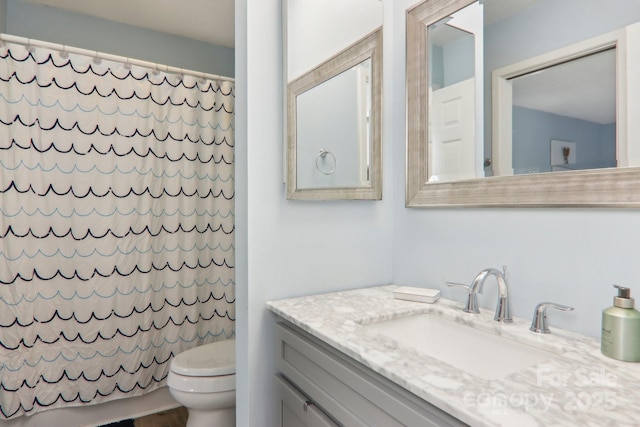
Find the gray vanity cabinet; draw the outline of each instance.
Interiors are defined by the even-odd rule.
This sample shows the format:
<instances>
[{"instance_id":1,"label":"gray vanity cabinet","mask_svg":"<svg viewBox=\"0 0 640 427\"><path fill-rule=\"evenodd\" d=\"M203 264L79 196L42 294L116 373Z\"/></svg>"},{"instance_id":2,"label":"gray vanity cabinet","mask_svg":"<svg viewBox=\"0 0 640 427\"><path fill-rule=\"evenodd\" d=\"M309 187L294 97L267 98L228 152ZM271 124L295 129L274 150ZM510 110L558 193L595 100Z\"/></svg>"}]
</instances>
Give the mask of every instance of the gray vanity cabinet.
<instances>
[{"instance_id":1,"label":"gray vanity cabinet","mask_svg":"<svg viewBox=\"0 0 640 427\"><path fill-rule=\"evenodd\" d=\"M316 338L286 321L276 324L278 381L280 388L280 399L282 410L282 426L328 426L335 425L368 427L373 426L391 427L396 426L464 426L465 424L436 407L418 397Z\"/></svg>"}]
</instances>

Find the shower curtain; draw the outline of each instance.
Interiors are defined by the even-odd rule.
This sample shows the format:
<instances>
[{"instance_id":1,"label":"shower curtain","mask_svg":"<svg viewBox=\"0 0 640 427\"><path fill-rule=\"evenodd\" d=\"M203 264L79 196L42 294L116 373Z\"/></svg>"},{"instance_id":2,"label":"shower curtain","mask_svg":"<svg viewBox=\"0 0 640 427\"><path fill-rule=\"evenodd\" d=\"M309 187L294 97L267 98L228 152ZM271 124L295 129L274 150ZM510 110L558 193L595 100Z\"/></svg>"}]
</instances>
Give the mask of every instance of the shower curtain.
<instances>
[{"instance_id":1,"label":"shower curtain","mask_svg":"<svg viewBox=\"0 0 640 427\"><path fill-rule=\"evenodd\" d=\"M139 395L164 386L172 356L194 346L234 336L234 82L207 80L205 76L173 74L154 69L73 53L0 41L0 420L56 407L74 406Z\"/></svg>"}]
</instances>

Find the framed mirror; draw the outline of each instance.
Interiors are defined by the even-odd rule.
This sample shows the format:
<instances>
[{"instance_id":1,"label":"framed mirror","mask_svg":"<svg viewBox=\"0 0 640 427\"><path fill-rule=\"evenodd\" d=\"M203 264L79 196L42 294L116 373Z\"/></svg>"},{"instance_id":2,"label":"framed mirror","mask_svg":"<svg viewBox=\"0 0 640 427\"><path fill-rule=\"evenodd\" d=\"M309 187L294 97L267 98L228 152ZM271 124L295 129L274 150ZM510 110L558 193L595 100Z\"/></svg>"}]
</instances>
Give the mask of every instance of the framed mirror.
<instances>
[{"instance_id":1,"label":"framed mirror","mask_svg":"<svg viewBox=\"0 0 640 427\"><path fill-rule=\"evenodd\" d=\"M640 3L614 0L605 3L574 0L487 0L480 2L469 0L427 0L407 11L407 206L640 206L640 128L630 119L640 113L640 33Z\"/></svg>"},{"instance_id":2,"label":"framed mirror","mask_svg":"<svg viewBox=\"0 0 640 427\"><path fill-rule=\"evenodd\" d=\"M380 200L382 196L381 183L381 88L382 60L382 6L380 0L285 0L286 42L286 183L288 199L309 200L349 199L354 200ZM326 30L327 26L333 28L330 35Z\"/></svg>"}]
</instances>

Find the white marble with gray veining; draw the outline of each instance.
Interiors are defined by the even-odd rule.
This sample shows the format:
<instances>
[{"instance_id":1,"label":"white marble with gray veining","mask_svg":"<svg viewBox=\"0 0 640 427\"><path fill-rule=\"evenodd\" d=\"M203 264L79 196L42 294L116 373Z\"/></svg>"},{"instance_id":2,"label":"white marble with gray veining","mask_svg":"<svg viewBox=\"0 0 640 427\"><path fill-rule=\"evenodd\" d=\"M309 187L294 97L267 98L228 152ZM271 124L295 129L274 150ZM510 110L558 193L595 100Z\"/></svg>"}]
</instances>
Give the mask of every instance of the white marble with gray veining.
<instances>
[{"instance_id":1,"label":"white marble with gray veining","mask_svg":"<svg viewBox=\"0 0 640 427\"><path fill-rule=\"evenodd\" d=\"M432 304L393 299L393 291L397 286L383 286L274 301L266 303L271 311L424 399L472 426L546 427L551 426L640 426L640 363L621 362L602 356L597 339L552 327L552 334L535 334L529 331L530 319L515 319L513 324L501 324L493 320L493 313L485 310L475 315L461 312L462 303L441 299ZM420 313L430 313L563 354L540 364L495 380L486 380L466 373L387 338L368 332L363 324ZM473 363L473 349L469 349L469 363Z\"/></svg>"}]
</instances>

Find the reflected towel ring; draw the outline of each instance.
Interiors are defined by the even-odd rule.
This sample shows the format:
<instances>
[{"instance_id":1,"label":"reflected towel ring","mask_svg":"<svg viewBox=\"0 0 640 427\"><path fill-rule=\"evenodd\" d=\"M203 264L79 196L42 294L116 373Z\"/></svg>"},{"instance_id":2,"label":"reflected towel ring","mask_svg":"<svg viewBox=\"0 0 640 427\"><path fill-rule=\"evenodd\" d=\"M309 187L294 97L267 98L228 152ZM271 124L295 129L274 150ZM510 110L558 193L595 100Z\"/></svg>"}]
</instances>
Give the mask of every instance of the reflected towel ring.
<instances>
[{"instance_id":1,"label":"reflected towel ring","mask_svg":"<svg viewBox=\"0 0 640 427\"><path fill-rule=\"evenodd\" d=\"M337 162L334 154L331 152L325 149L320 149L318 156L317 154L316 163L316 167L322 174L326 175L330 175L334 173L336 169ZM322 159L326 160L327 155L329 155L333 160L333 167L330 169L325 169L323 170L320 165L320 160Z\"/></svg>"}]
</instances>

